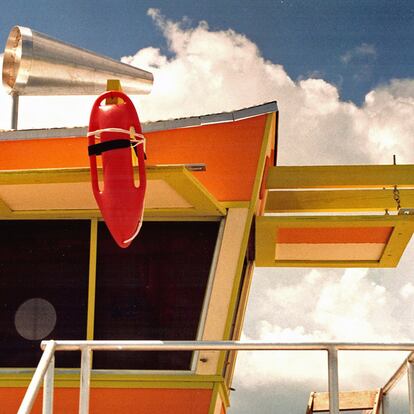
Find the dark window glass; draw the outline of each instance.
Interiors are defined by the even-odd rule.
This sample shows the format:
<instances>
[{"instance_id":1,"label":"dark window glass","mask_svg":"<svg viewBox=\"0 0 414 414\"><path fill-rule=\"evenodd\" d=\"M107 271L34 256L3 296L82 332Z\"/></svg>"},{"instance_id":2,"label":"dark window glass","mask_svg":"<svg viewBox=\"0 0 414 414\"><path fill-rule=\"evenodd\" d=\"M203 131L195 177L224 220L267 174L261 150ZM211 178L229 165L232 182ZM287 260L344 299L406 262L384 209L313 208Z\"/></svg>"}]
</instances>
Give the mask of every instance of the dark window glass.
<instances>
[{"instance_id":1,"label":"dark window glass","mask_svg":"<svg viewBox=\"0 0 414 414\"><path fill-rule=\"evenodd\" d=\"M70 339L77 340L86 338L87 308L87 296L89 265L90 221L20 221L0 221L0 367L33 367L37 365L41 356L40 343L41 339ZM56 354L56 365L62 367L72 367L79 366L79 353L66 352Z\"/></svg>"},{"instance_id":2,"label":"dark window glass","mask_svg":"<svg viewBox=\"0 0 414 414\"><path fill-rule=\"evenodd\" d=\"M145 222L136 240L126 249L119 248L112 239L104 223L99 223L95 326L95 339L194 340L196 336L219 226L219 222ZM111 352L94 352L94 368L105 369L190 369L191 353L187 352Z\"/></svg>"}]
</instances>

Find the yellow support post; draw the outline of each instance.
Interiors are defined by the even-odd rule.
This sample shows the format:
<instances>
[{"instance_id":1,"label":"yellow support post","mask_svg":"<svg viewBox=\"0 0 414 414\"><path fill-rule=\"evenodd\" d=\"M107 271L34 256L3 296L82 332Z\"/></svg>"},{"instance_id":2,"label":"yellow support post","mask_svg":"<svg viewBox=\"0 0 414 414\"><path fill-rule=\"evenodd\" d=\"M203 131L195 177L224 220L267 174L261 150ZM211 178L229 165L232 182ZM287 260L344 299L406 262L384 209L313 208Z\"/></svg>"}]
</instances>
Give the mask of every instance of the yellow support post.
<instances>
[{"instance_id":1,"label":"yellow support post","mask_svg":"<svg viewBox=\"0 0 414 414\"><path fill-rule=\"evenodd\" d=\"M122 91L120 80L116 79L111 79L107 80L107 91ZM117 104L123 103L123 99L116 97L112 97L114 98L107 98L106 101L106 105Z\"/></svg>"}]
</instances>

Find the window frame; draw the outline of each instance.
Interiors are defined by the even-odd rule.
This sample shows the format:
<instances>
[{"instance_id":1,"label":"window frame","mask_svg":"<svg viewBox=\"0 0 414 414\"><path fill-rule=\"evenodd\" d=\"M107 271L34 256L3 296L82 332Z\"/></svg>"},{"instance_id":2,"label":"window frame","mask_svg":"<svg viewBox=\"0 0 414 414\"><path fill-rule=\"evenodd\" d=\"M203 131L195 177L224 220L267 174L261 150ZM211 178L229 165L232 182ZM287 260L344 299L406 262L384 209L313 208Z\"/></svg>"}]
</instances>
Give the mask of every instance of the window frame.
<instances>
[{"instance_id":1,"label":"window frame","mask_svg":"<svg viewBox=\"0 0 414 414\"><path fill-rule=\"evenodd\" d=\"M104 220L94 217L82 218L82 220L90 222L88 284L87 293L86 338L78 338L81 340L94 340L95 313L97 264L98 228L98 223ZM207 316L207 310L212 290L216 268L223 236L224 228L225 218L220 216L216 217L206 216L208 217L198 217L150 218L145 221L211 221L220 222L211 262L208 277L200 314L195 340L200 340L202 337ZM120 375L129 377L143 375L147 376L152 375L165 375L184 374L188 375L195 374L199 352L194 350L191 358L190 369L182 370L139 370L117 369L92 369L92 373L100 375ZM24 367L12 368L0 367L0 379L12 375L26 376L33 373L36 367ZM56 368L56 375L63 374L74 374L78 376L79 368ZM51 218L46 218L36 219L30 218L30 220L48 220ZM67 219L63 218L58 220L67 221L73 219ZM6 218L3 220L13 220L13 218Z\"/></svg>"}]
</instances>

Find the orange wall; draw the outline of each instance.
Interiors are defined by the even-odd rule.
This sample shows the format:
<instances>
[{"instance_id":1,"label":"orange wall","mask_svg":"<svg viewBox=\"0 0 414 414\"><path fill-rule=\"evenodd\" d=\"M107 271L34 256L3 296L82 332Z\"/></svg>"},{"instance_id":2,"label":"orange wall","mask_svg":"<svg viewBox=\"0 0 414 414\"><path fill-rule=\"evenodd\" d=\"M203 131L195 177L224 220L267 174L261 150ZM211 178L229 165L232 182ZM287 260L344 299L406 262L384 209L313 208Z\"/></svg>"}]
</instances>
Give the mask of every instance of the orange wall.
<instances>
[{"instance_id":1,"label":"orange wall","mask_svg":"<svg viewBox=\"0 0 414 414\"><path fill-rule=\"evenodd\" d=\"M220 201L241 200L245 201L250 200L252 190L265 127L266 114L241 121L210 125L200 127L179 129L170 131L153 133L148 140L148 162L152 164L185 163L205 163L208 171L194 174L201 183Z\"/></svg>"},{"instance_id":2,"label":"orange wall","mask_svg":"<svg viewBox=\"0 0 414 414\"><path fill-rule=\"evenodd\" d=\"M90 414L179 414L208 414L210 403L213 390L205 389L127 389L92 388L90 400ZM74 414L79 412L79 390L75 388L56 388L55 395L54 414ZM0 393L0 414L16 414L25 392L25 388L1 388ZM42 401L41 392L31 413L40 414Z\"/></svg>"},{"instance_id":3,"label":"orange wall","mask_svg":"<svg viewBox=\"0 0 414 414\"><path fill-rule=\"evenodd\" d=\"M263 137L267 115L261 115L240 121L163 131L146 134L147 144L148 165L161 164L175 164L202 163L206 164L207 171L193 173L203 185L220 201L246 201L250 199ZM73 138L45 139L18 141L6 141L0 142L0 170L32 169L37 168L55 168L84 167L89 166L86 137Z\"/></svg>"}]
</instances>

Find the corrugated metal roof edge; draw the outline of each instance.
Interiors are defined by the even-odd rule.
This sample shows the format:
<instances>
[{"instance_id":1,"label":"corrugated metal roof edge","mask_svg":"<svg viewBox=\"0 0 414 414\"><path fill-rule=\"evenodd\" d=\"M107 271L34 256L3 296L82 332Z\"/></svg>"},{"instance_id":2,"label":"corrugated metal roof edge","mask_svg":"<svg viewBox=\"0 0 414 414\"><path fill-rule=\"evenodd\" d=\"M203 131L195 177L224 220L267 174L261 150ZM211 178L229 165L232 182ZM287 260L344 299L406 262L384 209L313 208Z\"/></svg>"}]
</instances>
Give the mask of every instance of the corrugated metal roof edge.
<instances>
[{"instance_id":1,"label":"corrugated metal roof edge","mask_svg":"<svg viewBox=\"0 0 414 414\"><path fill-rule=\"evenodd\" d=\"M210 124L239 121L243 119L278 111L277 101L273 101L267 103L230 112L226 112L215 114L211 114L186 118L150 122L142 124L143 132L153 132L192 127ZM72 127L68 128L64 127L62 128L30 129L26 130L10 130L0 131L0 141L60 138L67 137L77 137L86 136L88 127Z\"/></svg>"}]
</instances>

